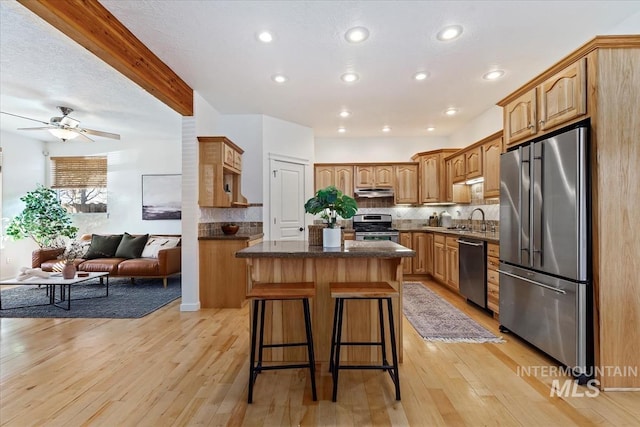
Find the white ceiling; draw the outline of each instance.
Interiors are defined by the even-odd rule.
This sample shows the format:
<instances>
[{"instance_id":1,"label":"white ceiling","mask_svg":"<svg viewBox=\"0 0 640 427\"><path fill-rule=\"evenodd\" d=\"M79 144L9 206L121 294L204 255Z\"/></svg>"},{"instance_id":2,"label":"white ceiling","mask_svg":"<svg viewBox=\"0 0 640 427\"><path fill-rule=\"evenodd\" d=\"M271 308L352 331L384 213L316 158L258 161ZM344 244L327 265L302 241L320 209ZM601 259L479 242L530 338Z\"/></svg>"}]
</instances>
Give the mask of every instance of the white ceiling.
<instances>
[{"instance_id":1,"label":"white ceiling","mask_svg":"<svg viewBox=\"0 0 640 427\"><path fill-rule=\"evenodd\" d=\"M640 1L209 1L101 0L102 4L221 114L264 114L313 128L317 137L375 137L449 135L482 113L518 87L596 35L612 33L631 16L631 27L640 21ZM15 2L1 1L0 101L2 110L46 121L57 113L55 105L67 105L77 110L73 115L85 127L123 134L160 133L175 113ZM442 43L434 37L443 26L457 23L465 28L460 39ZM344 31L355 26L368 27L370 38L357 46L344 41ZM2 115L0 125L4 130L36 124ZM505 78L492 82L483 81L481 75L493 68L505 69ZM267 29L276 34L273 44L257 42L256 32ZM360 81L345 85L339 76L347 71L359 72ZM291 79L284 86L273 83L271 75L282 72ZM411 78L419 70L429 71L431 77L419 83ZM447 107L458 107L460 114L454 118L443 115ZM354 113L348 120L337 117L343 107ZM380 131L384 124L393 128L387 135ZM347 127L347 134L337 134L338 126ZM437 128L433 133L425 131L429 124Z\"/></svg>"}]
</instances>

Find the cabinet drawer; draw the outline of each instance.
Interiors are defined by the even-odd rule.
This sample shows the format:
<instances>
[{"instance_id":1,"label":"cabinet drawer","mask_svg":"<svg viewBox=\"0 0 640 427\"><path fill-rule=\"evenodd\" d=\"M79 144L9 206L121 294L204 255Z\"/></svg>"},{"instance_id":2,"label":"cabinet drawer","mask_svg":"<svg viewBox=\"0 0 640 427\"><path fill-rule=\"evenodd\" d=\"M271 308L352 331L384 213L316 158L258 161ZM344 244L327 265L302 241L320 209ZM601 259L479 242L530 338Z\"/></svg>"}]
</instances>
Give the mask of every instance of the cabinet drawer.
<instances>
[{"instance_id":1,"label":"cabinet drawer","mask_svg":"<svg viewBox=\"0 0 640 427\"><path fill-rule=\"evenodd\" d=\"M489 243L487 246L487 254L490 256L495 257L499 257L499 245L493 243Z\"/></svg>"},{"instance_id":2,"label":"cabinet drawer","mask_svg":"<svg viewBox=\"0 0 640 427\"><path fill-rule=\"evenodd\" d=\"M488 256L487 259L487 269L492 270L497 270L499 267L499 259L495 257L491 256Z\"/></svg>"},{"instance_id":3,"label":"cabinet drawer","mask_svg":"<svg viewBox=\"0 0 640 427\"><path fill-rule=\"evenodd\" d=\"M445 242L445 236L441 234L434 234L434 241L435 243L439 243L444 244Z\"/></svg>"},{"instance_id":4,"label":"cabinet drawer","mask_svg":"<svg viewBox=\"0 0 640 427\"><path fill-rule=\"evenodd\" d=\"M499 308L499 286L490 282L489 281L487 288L487 307L494 312L498 314Z\"/></svg>"},{"instance_id":5,"label":"cabinet drawer","mask_svg":"<svg viewBox=\"0 0 640 427\"><path fill-rule=\"evenodd\" d=\"M446 246L449 247L458 247L458 241L457 243L458 238L456 237L446 237Z\"/></svg>"},{"instance_id":6,"label":"cabinet drawer","mask_svg":"<svg viewBox=\"0 0 640 427\"><path fill-rule=\"evenodd\" d=\"M488 284L493 284L497 286L499 285L499 274L498 272L494 270L488 269L487 272L487 278L488 286L490 285Z\"/></svg>"}]
</instances>

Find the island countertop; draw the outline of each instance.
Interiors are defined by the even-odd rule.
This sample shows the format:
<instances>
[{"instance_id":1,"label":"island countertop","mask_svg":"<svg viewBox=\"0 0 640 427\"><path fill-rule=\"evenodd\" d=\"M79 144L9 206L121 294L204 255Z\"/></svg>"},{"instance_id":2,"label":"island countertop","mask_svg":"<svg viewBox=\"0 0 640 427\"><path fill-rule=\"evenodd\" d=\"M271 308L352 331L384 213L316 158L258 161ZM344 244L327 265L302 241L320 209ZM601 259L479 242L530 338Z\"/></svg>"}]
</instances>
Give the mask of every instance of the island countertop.
<instances>
[{"instance_id":1,"label":"island countertop","mask_svg":"<svg viewBox=\"0 0 640 427\"><path fill-rule=\"evenodd\" d=\"M321 246L313 246L308 244L308 241L264 241L253 246L245 248L236 252L236 257L241 258L394 258L411 257L415 256L415 251L393 242L389 241L363 241L345 240L344 246L333 248L325 248Z\"/></svg>"}]
</instances>

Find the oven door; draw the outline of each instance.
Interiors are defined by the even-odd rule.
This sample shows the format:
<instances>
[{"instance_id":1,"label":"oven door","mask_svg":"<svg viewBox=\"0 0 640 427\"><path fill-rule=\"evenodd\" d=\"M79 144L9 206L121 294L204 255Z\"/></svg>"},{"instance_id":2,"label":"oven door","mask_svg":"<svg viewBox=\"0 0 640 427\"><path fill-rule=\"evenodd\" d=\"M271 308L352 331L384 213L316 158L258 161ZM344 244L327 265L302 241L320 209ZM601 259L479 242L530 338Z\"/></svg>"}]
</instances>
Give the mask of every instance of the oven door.
<instances>
[{"instance_id":1,"label":"oven door","mask_svg":"<svg viewBox=\"0 0 640 427\"><path fill-rule=\"evenodd\" d=\"M390 241L398 243L399 239L399 233L379 233L359 232L355 232L355 240L360 241Z\"/></svg>"}]
</instances>

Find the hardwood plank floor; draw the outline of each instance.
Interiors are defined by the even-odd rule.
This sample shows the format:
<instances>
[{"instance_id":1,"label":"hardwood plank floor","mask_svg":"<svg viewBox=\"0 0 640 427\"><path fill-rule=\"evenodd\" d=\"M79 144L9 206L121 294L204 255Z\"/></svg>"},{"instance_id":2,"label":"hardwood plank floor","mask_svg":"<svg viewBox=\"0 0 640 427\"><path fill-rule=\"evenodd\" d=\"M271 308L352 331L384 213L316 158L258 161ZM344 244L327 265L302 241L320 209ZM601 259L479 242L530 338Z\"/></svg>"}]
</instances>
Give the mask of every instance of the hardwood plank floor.
<instances>
[{"instance_id":1,"label":"hardwood plank floor","mask_svg":"<svg viewBox=\"0 0 640 427\"><path fill-rule=\"evenodd\" d=\"M423 341L404 319L404 362L400 367L402 400L396 403L392 385L387 374L380 371L345 371L341 373L338 402L331 403L331 378L325 365L317 367L318 402L313 402L307 372L301 369L265 372L257 379L252 406L246 403L248 372L248 305L241 309L207 309L196 312L180 312L178 301L142 319L0 319L0 426L170 426L213 425L248 426L310 425L349 426L476 426L481 425L538 426L640 425L640 392L606 392L594 397L550 397L553 380L565 378L539 372L529 375L518 375L523 367L555 365L553 361L515 337L503 335L507 342L500 344L455 344ZM429 287L499 336L497 321L443 287L431 282L424 282Z\"/></svg>"}]
</instances>

